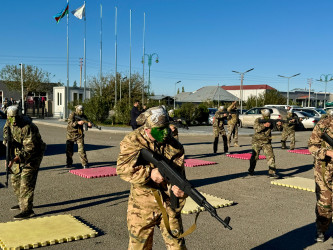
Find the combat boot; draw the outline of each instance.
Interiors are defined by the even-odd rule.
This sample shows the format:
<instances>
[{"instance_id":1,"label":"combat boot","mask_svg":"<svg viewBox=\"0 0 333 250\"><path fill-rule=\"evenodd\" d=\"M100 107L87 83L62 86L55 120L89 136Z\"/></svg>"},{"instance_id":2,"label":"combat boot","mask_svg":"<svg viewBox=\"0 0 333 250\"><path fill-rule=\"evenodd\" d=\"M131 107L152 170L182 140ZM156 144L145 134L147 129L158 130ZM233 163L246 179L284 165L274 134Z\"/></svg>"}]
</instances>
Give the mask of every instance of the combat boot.
<instances>
[{"instance_id":1,"label":"combat boot","mask_svg":"<svg viewBox=\"0 0 333 250\"><path fill-rule=\"evenodd\" d=\"M282 144L281 149L286 149L287 148L286 145L286 141L281 141Z\"/></svg>"},{"instance_id":2,"label":"combat boot","mask_svg":"<svg viewBox=\"0 0 333 250\"><path fill-rule=\"evenodd\" d=\"M234 147L240 147L238 143L234 143Z\"/></svg>"},{"instance_id":3,"label":"combat boot","mask_svg":"<svg viewBox=\"0 0 333 250\"><path fill-rule=\"evenodd\" d=\"M30 218L34 216L35 216L35 214L33 210L30 210L22 212L21 213L15 216L14 217L15 220L20 220Z\"/></svg>"},{"instance_id":4,"label":"combat boot","mask_svg":"<svg viewBox=\"0 0 333 250\"><path fill-rule=\"evenodd\" d=\"M250 159L250 166L248 170L248 174L251 176L255 175L254 174L254 170L256 165L256 161L251 161Z\"/></svg>"},{"instance_id":5,"label":"combat boot","mask_svg":"<svg viewBox=\"0 0 333 250\"><path fill-rule=\"evenodd\" d=\"M13 211L16 210L20 210L20 206L18 205L16 205L12 207L9 209Z\"/></svg>"}]
</instances>

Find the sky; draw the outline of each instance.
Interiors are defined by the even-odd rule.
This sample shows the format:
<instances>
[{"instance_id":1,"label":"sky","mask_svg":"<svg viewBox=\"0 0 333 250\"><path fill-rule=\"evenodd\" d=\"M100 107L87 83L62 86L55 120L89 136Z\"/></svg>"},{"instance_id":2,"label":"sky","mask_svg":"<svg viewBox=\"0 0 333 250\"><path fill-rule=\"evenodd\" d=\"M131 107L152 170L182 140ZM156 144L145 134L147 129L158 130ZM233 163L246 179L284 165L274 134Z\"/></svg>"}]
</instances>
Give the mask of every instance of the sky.
<instances>
[{"instance_id":1,"label":"sky","mask_svg":"<svg viewBox=\"0 0 333 250\"><path fill-rule=\"evenodd\" d=\"M155 55L151 68L150 78L152 91L157 95L175 95L175 87L191 92L205 86L222 85L240 85L240 75L231 71L243 72L255 68L244 75L244 85L267 84L281 91L288 91L288 80L277 75L291 76L301 72L299 76L290 79L289 90L296 88L309 88L308 79L313 79L311 89L318 91L325 91L325 83L317 81L324 75L333 74L333 16L330 12L333 8L333 1L328 0L156 0L86 0L86 59L87 81L93 77L100 77L100 31L101 27L100 3L103 7L102 30L102 61L103 75L115 73L115 7L117 7L117 71L124 76L129 76L130 46L130 10L132 10L131 55L132 74L136 72L142 74L143 37L144 17L145 12L145 54L158 54L159 63L155 63ZM66 17L57 24L53 17L66 6L68 0L2 0L0 11L1 34L0 39L0 69L6 65L30 64L38 67L52 74L51 82L61 82L67 85L67 62ZM74 81L80 82L79 58L84 57L84 21L76 18L70 12L69 17L69 82L71 87ZM83 0L69 0L69 11L74 10L83 4ZM328 82L327 91L333 92L333 82ZM148 65L145 64L145 80L148 81Z\"/></svg>"}]
</instances>

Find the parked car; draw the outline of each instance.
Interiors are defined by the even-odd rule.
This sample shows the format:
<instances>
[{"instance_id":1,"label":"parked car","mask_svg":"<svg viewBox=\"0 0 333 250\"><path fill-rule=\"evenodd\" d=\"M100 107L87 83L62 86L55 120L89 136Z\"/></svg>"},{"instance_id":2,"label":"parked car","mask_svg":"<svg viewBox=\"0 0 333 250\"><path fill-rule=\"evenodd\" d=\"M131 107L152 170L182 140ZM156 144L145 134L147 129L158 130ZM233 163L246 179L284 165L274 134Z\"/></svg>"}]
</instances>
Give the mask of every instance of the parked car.
<instances>
[{"instance_id":1,"label":"parked car","mask_svg":"<svg viewBox=\"0 0 333 250\"><path fill-rule=\"evenodd\" d=\"M267 104L269 105L264 105L264 107L277 108L282 108L287 109L287 107L296 108L301 108L301 107L294 105L285 105L271 104Z\"/></svg>"},{"instance_id":2,"label":"parked car","mask_svg":"<svg viewBox=\"0 0 333 250\"><path fill-rule=\"evenodd\" d=\"M239 116L240 123L240 127L253 127L255 119L258 118L262 117L261 110L264 109L269 109L271 112L271 119L285 119L287 115L287 111L283 108L276 108L260 107L256 107L249 110L243 114Z\"/></svg>"},{"instance_id":3,"label":"parked car","mask_svg":"<svg viewBox=\"0 0 333 250\"><path fill-rule=\"evenodd\" d=\"M322 114L326 114L326 112L325 111L321 109L307 108L294 108L292 109L293 113L295 111L301 111L311 114L315 117L320 119L322 115Z\"/></svg>"},{"instance_id":4,"label":"parked car","mask_svg":"<svg viewBox=\"0 0 333 250\"><path fill-rule=\"evenodd\" d=\"M4 154L5 152L5 148L3 144L3 129L6 122L6 114L2 111L0 109L0 154Z\"/></svg>"},{"instance_id":5,"label":"parked car","mask_svg":"<svg viewBox=\"0 0 333 250\"><path fill-rule=\"evenodd\" d=\"M309 113L302 111L293 111L295 112L292 112L296 114L298 118L302 119L301 124L301 126L298 126L298 129L302 129L300 130L307 129L313 129L317 123L320 119Z\"/></svg>"},{"instance_id":6,"label":"parked car","mask_svg":"<svg viewBox=\"0 0 333 250\"><path fill-rule=\"evenodd\" d=\"M217 108L208 108L209 111L208 124L211 125L213 124L213 118L217 110Z\"/></svg>"}]
</instances>

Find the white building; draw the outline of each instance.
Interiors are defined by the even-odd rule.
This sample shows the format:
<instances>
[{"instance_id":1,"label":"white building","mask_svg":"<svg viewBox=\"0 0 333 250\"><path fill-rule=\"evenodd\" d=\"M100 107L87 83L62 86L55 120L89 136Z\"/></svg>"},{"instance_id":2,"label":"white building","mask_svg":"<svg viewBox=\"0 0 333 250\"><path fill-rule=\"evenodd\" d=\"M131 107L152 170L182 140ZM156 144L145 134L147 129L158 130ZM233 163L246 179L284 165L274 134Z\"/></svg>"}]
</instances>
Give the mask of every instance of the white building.
<instances>
[{"instance_id":1,"label":"white building","mask_svg":"<svg viewBox=\"0 0 333 250\"><path fill-rule=\"evenodd\" d=\"M66 87L64 86L61 86L57 87L53 87L53 108L52 106L53 112L53 117L62 118L64 118L65 114L66 100ZM84 90L83 88L75 87L69 87L69 97L68 102L72 102L76 100L80 100L82 103L84 100ZM90 89L86 88L86 99L90 99L91 95L91 93Z\"/></svg>"},{"instance_id":2,"label":"white building","mask_svg":"<svg viewBox=\"0 0 333 250\"><path fill-rule=\"evenodd\" d=\"M260 95L258 94L262 94L266 93L267 90L271 90L275 89L268 85L244 85L242 86L243 94L243 101L247 101L248 99L251 95L256 97ZM240 85L235 85L231 86L222 86L222 88L235 96L240 99Z\"/></svg>"}]
</instances>

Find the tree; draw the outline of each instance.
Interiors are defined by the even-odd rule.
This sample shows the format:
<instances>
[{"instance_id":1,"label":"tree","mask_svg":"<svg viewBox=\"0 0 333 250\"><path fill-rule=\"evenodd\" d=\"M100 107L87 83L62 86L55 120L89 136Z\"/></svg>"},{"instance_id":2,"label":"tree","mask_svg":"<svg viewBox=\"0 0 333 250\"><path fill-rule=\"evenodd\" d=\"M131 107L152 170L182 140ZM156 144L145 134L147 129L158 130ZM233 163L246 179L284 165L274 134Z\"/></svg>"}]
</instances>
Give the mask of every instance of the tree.
<instances>
[{"instance_id":1,"label":"tree","mask_svg":"<svg viewBox=\"0 0 333 250\"><path fill-rule=\"evenodd\" d=\"M73 87L76 88L77 86L77 84L76 79L73 84Z\"/></svg>"},{"instance_id":2,"label":"tree","mask_svg":"<svg viewBox=\"0 0 333 250\"><path fill-rule=\"evenodd\" d=\"M267 104L279 104L281 105L286 103L286 98L278 91L274 89L275 90L268 90L264 93L263 94L259 94L258 98L255 96L251 95L246 102L246 106L248 110L249 109L253 107L258 106L258 107L263 106Z\"/></svg>"},{"instance_id":3,"label":"tree","mask_svg":"<svg viewBox=\"0 0 333 250\"><path fill-rule=\"evenodd\" d=\"M182 88L182 92L185 92L184 87L183 85Z\"/></svg>"},{"instance_id":4,"label":"tree","mask_svg":"<svg viewBox=\"0 0 333 250\"><path fill-rule=\"evenodd\" d=\"M181 93L180 92L179 87L177 90L177 94Z\"/></svg>"},{"instance_id":5,"label":"tree","mask_svg":"<svg viewBox=\"0 0 333 250\"><path fill-rule=\"evenodd\" d=\"M23 69L24 89L24 93L33 92L47 92L49 89L49 85L46 83L50 83L50 78L54 76L50 73L41 69L36 66L30 65L24 65ZM10 90L14 90L21 91L21 67L17 65L7 65L1 69L0 74L1 79L5 82Z\"/></svg>"}]
</instances>

